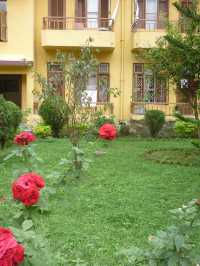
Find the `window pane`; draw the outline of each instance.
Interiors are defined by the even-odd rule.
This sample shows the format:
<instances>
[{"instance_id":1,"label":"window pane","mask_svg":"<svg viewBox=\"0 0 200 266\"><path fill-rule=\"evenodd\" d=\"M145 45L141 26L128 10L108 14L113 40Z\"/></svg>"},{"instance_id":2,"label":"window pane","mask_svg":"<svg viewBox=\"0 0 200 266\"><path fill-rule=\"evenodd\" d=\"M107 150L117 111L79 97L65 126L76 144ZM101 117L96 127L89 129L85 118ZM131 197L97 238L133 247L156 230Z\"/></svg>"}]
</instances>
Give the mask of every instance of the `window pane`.
<instances>
[{"instance_id":1,"label":"window pane","mask_svg":"<svg viewBox=\"0 0 200 266\"><path fill-rule=\"evenodd\" d=\"M6 1L0 1L0 12L7 12L7 5Z\"/></svg>"},{"instance_id":2,"label":"window pane","mask_svg":"<svg viewBox=\"0 0 200 266\"><path fill-rule=\"evenodd\" d=\"M88 12L98 12L98 0L87 0L87 6Z\"/></svg>"},{"instance_id":3,"label":"window pane","mask_svg":"<svg viewBox=\"0 0 200 266\"><path fill-rule=\"evenodd\" d=\"M87 89L87 95L88 99L91 103L95 105L97 101L97 77L98 76L94 75L90 77L88 82Z\"/></svg>"},{"instance_id":4,"label":"window pane","mask_svg":"<svg viewBox=\"0 0 200 266\"><path fill-rule=\"evenodd\" d=\"M104 74L108 74L109 72L109 64L107 63L101 63L99 66L99 73Z\"/></svg>"},{"instance_id":5,"label":"window pane","mask_svg":"<svg viewBox=\"0 0 200 266\"><path fill-rule=\"evenodd\" d=\"M157 19L157 0L146 0L146 29L151 30L152 30L156 29Z\"/></svg>"},{"instance_id":6,"label":"window pane","mask_svg":"<svg viewBox=\"0 0 200 266\"><path fill-rule=\"evenodd\" d=\"M98 96L98 102L102 102L103 103L108 102L108 97L109 81L109 76L107 75L100 75L99 78Z\"/></svg>"}]
</instances>

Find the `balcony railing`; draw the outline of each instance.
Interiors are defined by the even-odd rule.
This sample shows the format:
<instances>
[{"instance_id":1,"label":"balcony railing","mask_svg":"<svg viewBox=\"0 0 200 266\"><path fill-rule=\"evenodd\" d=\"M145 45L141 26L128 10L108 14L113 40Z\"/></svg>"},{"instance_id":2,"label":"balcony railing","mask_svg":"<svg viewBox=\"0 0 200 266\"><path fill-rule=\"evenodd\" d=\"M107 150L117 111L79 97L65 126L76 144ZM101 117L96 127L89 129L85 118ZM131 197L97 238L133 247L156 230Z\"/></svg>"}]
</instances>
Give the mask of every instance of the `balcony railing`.
<instances>
[{"instance_id":1,"label":"balcony railing","mask_svg":"<svg viewBox=\"0 0 200 266\"><path fill-rule=\"evenodd\" d=\"M91 30L108 31L112 31L113 29L113 19L105 18L96 18L76 17L77 18L69 17L44 17L43 20L43 29L54 30L83 30L87 29Z\"/></svg>"},{"instance_id":2,"label":"balcony railing","mask_svg":"<svg viewBox=\"0 0 200 266\"><path fill-rule=\"evenodd\" d=\"M135 32L139 30L150 31L161 30L165 30L168 24L173 25L179 31L183 33L186 32L188 25L188 23L182 19L180 19L176 21L170 21L166 18L161 18L163 19L136 19L132 25L132 31ZM200 31L200 26L197 30L198 34Z\"/></svg>"},{"instance_id":3,"label":"balcony railing","mask_svg":"<svg viewBox=\"0 0 200 266\"><path fill-rule=\"evenodd\" d=\"M150 19L136 19L134 23L132 25L132 31L136 31L142 29L149 31L152 31L160 29L165 29L166 25L166 20Z\"/></svg>"},{"instance_id":4,"label":"balcony railing","mask_svg":"<svg viewBox=\"0 0 200 266\"><path fill-rule=\"evenodd\" d=\"M168 116L172 116L175 111L178 111L184 115L191 116L193 116L193 112L192 108L189 103L154 103L136 102L132 102L131 105L131 113L134 114L140 115L144 115L145 111L150 110L158 110L162 111Z\"/></svg>"}]
</instances>

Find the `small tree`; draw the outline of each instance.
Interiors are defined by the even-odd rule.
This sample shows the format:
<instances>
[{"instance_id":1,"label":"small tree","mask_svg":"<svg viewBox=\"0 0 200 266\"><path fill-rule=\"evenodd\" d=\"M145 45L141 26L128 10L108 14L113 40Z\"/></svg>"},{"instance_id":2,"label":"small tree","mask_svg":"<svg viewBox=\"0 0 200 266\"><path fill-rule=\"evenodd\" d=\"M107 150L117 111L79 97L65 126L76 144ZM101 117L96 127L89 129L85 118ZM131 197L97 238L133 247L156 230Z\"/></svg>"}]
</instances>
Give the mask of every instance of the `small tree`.
<instances>
[{"instance_id":1,"label":"small tree","mask_svg":"<svg viewBox=\"0 0 200 266\"><path fill-rule=\"evenodd\" d=\"M162 111L158 110L147 110L145 114L145 122L150 132L152 138L153 136L153 138L157 137L165 122L165 115Z\"/></svg>"},{"instance_id":2,"label":"small tree","mask_svg":"<svg viewBox=\"0 0 200 266\"><path fill-rule=\"evenodd\" d=\"M79 57L74 56L73 54L57 53L55 61L62 66L63 72L63 79L65 83L65 95L66 103L68 107L69 111L69 115L68 124L70 131L69 139L72 145L73 159L70 161L71 167L74 171L76 178L80 177L80 173L84 167L84 153L80 149L81 127L78 125L89 123L95 114L96 110L91 104L91 99L88 95L86 91L88 82L91 75L97 72L98 62L90 45L91 40L88 40L86 46L82 47L80 53ZM41 99L45 99L54 96L56 93L56 88L60 83L60 76L54 76L50 82L40 75L41 74L36 73L36 78L42 88Z\"/></svg>"},{"instance_id":3,"label":"small tree","mask_svg":"<svg viewBox=\"0 0 200 266\"><path fill-rule=\"evenodd\" d=\"M192 108L196 120L199 121L198 98L198 91L200 87L200 38L198 34L200 27L200 16L197 12L197 1L193 1L191 7L183 7L178 3L174 3L174 5L181 14L181 18L180 22L178 26L176 26L169 24L166 35L158 41L158 47L150 49L147 53L147 58L151 61L153 69L156 73L163 73L176 85L176 89L184 95L188 101ZM184 28L184 34L179 30ZM200 136L200 125L199 127L199 138Z\"/></svg>"},{"instance_id":4,"label":"small tree","mask_svg":"<svg viewBox=\"0 0 200 266\"><path fill-rule=\"evenodd\" d=\"M39 113L43 119L45 123L51 127L53 134L53 136L57 138L60 136L60 132L64 125L68 120L69 110L64 98L58 95L54 95L53 97L49 97L45 99L44 100L40 106L39 109Z\"/></svg>"}]
</instances>

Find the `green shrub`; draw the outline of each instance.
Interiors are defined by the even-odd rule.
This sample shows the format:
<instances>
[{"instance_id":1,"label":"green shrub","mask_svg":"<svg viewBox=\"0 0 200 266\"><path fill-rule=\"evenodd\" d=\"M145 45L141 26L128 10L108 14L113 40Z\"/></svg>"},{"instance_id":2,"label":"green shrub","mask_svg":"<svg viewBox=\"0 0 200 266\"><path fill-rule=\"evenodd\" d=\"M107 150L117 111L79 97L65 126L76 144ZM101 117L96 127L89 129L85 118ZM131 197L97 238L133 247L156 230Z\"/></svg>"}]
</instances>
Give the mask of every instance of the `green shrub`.
<instances>
[{"instance_id":1,"label":"green shrub","mask_svg":"<svg viewBox=\"0 0 200 266\"><path fill-rule=\"evenodd\" d=\"M22 113L19 107L15 104L13 102L7 101L1 96L0 97L0 144L2 149L4 148L8 141L12 139L14 136L16 132L18 127L22 120Z\"/></svg>"},{"instance_id":2,"label":"green shrub","mask_svg":"<svg viewBox=\"0 0 200 266\"><path fill-rule=\"evenodd\" d=\"M43 119L45 123L51 127L52 131L54 137L59 137L60 135L60 133L64 125L68 120L69 109L67 104L64 98L60 96L55 96L49 97L43 101L39 109L39 113Z\"/></svg>"},{"instance_id":3,"label":"green shrub","mask_svg":"<svg viewBox=\"0 0 200 266\"><path fill-rule=\"evenodd\" d=\"M104 115L100 112L101 113L97 113L96 116L95 120L94 121L94 127L96 127L98 129L103 125L107 123L111 124L115 124L114 116L112 116L108 117Z\"/></svg>"},{"instance_id":4,"label":"green shrub","mask_svg":"<svg viewBox=\"0 0 200 266\"><path fill-rule=\"evenodd\" d=\"M84 123L82 124L78 124L73 128L77 129L77 130L81 136L85 136L88 132L90 129L90 125L84 124ZM66 125L64 125L61 131L61 136L64 137L69 137L72 132L72 127L71 129L67 123Z\"/></svg>"},{"instance_id":5,"label":"green shrub","mask_svg":"<svg viewBox=\"0 0 200 266\"><path fill-rule=\"evenodd\" d=\"M175 124L174 129L178 136L181 137L197 137L197 125L196 125L192 123L179 120L177 120Z\"/></svg>"},{"instance_id":6,"label":"green shrub","mask_svg":"<svg viewBox=\"0 0 200 266\"><path fill-rule=\"evenodd\" d=\"M200 258L199 255L199 250L198 241L194 240L199 238L198 237L200 226L200 200L193 200L186 205L184 205L180 208L172 210L170 212L173 218L174 224L168 227L164 230L158 230L155 235L150 235L147 248L143 249L136 247L132 247L128 249L123 249L120 253L119 251L119 256L126 259L126 262L122 265L135 265L142 266L146 265L151 266L195 266L199 265Z\"/></svg>"},{"instance_id":7,"label":"green shrub","mask_svg":"<svg viewBox=\"0 0 200 266\"><path fill-rule=\"evenodd\" d=\"M52 135L52 131L50 126L46 125L39 124L41 125L37 125L33 130L34 133L37 137L42 138L46 138L51 136Z\"/></svg>"},{"instance_id":8,"label":"green shrub","mask_svg":"<svg viewBox=\"0 0 200 266\"><path fill-rule=\"evenodd\" d=\"M130 128L129 124L125 121L120 121L119 123L118 132L119 130L119 135L122 136L128 136L130 133Z\"/></svg>"},{"instance_id":9,"label":"green shrub","mask_svg":"<svg viewBox=\"0 0 200 266\"><path fill-rule=\"evenodd\" d=\"M149 130L152 137L157 137L157 136L165 123L165 115L162 111L156 110L149 110L145 112L145 122Z\"/></svg>"}]
</instances>

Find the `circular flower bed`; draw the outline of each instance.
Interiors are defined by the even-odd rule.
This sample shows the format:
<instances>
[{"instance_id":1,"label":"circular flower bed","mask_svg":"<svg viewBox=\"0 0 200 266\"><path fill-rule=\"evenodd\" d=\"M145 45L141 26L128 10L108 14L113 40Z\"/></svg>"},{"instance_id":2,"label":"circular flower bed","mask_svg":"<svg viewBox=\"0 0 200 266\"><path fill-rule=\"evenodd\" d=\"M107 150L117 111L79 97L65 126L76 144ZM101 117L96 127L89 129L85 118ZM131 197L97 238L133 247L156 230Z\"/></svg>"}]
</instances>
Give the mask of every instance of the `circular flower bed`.
<instances>
[{"instance_id":1,"label":"circular flower bed","mask_svg":"<svg viewBox=\"0 0 200 266\"><path fill-rule=\"evenodd\" d=\"M39 201L40 196L40 192L39 191L45 186L45 182L42 177L35 173L26 173L18 178L13 184L12 187L13 198L20 201L26 206L31 206L35 204Z\"/></svg>"},{"instance_id":2,"label":"circular flower bed","mask_svg":"<svg viewBox=\"0 0 200 266\"><path fill-rule=\"evenodd\" d=\"M15 266L19 265L23 262L24 258L24 248L22 245L18 244L15 238L14 237L12 232L8 229L1 227L0 228L0 265L3 266Z\"/></svg>"},{"instance_id":3,"label":"circular flower bed","mask_svg":"<svg viewBox=\"0 0 200 266\"><path fill-rule=\"evenodd\" d=\"M22 132L15 137L14 142L15 144L20 145L28 145L30 143L35 141L36 139L35 134L34 136L31 132L25 131Z\"/></svg>"},{"instance_id":4,"label":"circular flower bed","mask_svg":"<svg viewBox=\"0 0 200 266\"><path fill-rule=\"evenodd\" d=\"M101 128L100 126L99 133L100 138L107 140L111 140L115 139L117 135L117 131L115 127L111 124L104 124Z\"/></svg>"}]
</instances>

